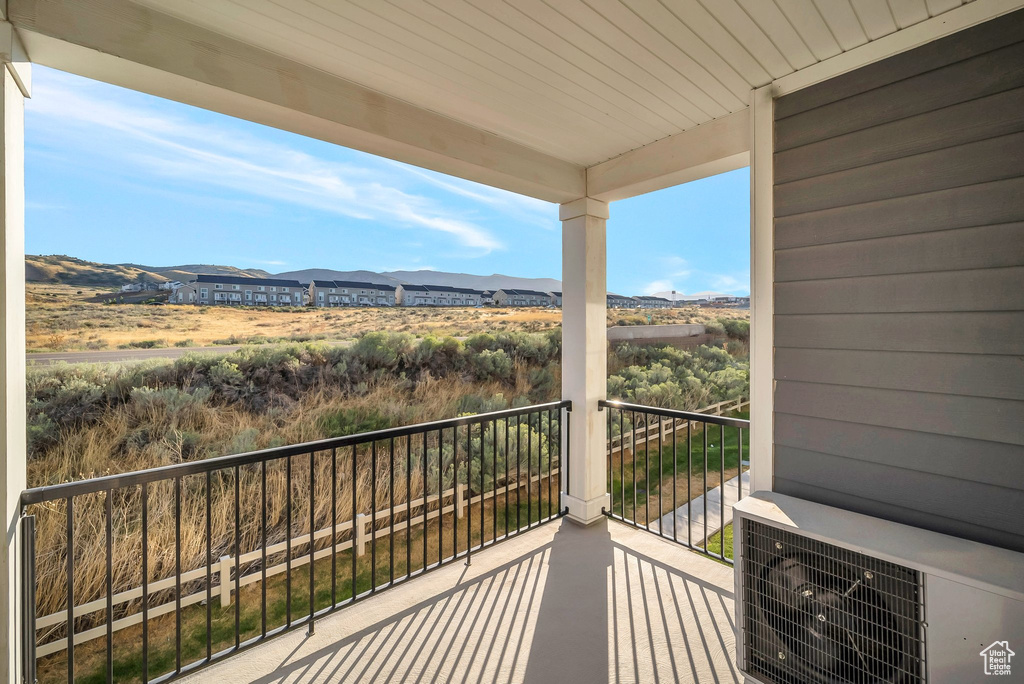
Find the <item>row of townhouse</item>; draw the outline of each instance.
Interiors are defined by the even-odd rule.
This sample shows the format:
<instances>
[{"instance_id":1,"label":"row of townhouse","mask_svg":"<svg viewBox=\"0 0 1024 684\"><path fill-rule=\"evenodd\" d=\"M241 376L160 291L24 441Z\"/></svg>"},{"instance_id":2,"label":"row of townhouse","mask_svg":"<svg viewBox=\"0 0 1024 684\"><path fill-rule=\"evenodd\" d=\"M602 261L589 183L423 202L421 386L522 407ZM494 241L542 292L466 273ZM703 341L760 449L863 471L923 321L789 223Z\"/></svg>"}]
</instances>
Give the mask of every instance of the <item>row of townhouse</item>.
<instances>
[{"instance_id":1,"label":"row of townhouse","mask_svg":"<svg viewBox=\"0 0 1024 684\"><path fill-rule=\"evenodd\" d=\"M499 306L553 306L556 293L524 289L500 289L494 292L494 303Z\"/></svg>"},{"instance_id":2,"label":"row of townhouse","mask_svg":"<svg viewBox=\"0 0 1024 684\"><path fill-rule=\"evenodd\" d=\"M177 289L170 298L170 302L180 304L246 306L304 306L307 302L306 289L298 280L257 278L199 274L195 280Z\"/></svg>"},{"instance_id":3,"label":"row of townhouse","mask_svg":"<svg viewBox=\"0 0 1024 684\"><path fill-rule=\"evenodd\" d=\"M606 301L607 308L614 309L628 308L652 309L673 308L673 302L663 297L649 296L640 296L634 297L608 293Z\"/></svg>"},{"instance_id":4,"label":"row of townhouse","mask_svg":"<svg viewBox=\"0 0 1024 684\"><path fill-rule=\"evenodd\" d=\"M397 297L397 303L402 306L480 306L493 303L492 292L486 291L449 286L400 284L396 289Z\"/></svg>"},{"instance_id":5,"label":"row of townhouse","mask_svg":"<svg viewBox=\"0 0 1024 684\"><path fill-rule=\"evenodd\" d=\"M396 286L355 281L341 281L315 280L309 284L309 300L316 307L364 306L394 306L397 302L398 295Z\"/></svg>"}]
</instances>

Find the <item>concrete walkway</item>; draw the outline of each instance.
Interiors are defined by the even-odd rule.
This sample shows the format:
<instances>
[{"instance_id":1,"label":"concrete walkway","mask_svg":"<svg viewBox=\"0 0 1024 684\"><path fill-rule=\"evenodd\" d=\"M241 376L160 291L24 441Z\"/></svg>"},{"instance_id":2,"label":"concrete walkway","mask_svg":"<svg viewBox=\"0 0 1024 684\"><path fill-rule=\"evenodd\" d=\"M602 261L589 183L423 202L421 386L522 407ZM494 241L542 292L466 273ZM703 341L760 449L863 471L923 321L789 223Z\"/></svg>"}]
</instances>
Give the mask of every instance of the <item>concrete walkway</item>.
<instances>
[{"instance_id":1,"label":"concrete walkway","mask_svg":"<svg viewBox=\"0 0 1024 684\"><path fill-rule=\"evenodd\" d=\"M678 525L678 534L677 539L681 542L687 541L687 520L690 526L690 539L693 545L703 545L705 540L705 498L707 502L707 523L706 534L709 538L722 527L722 487L717 487L703 495L696 497L688 504L683 505L650 524L651 531L660 531L663 525L665 536L671 536ZM741 477L735 477L725 482L725 516L726 524L732 521L732 507L738 501L740 489L737 485ZM749 470L742 472L742 492L744 496L750 494L750 479Z\"/></svg>"},{"instance_id":2,"label":"concrete walkway","mask_svg":"<svg viewBox=\"0 0 1024 684\"><path fill-rule=\"evenodd\" d=\"M286 682L546 682L742 682L734 662L733 569L645 532L605 518L585 529L564 519L527 532L473 555L471 567L460 561L403 584L317 622L315 636L308 636L302 628L183 679L188 682L276 684Z\"/></svg>"}]
</instances>

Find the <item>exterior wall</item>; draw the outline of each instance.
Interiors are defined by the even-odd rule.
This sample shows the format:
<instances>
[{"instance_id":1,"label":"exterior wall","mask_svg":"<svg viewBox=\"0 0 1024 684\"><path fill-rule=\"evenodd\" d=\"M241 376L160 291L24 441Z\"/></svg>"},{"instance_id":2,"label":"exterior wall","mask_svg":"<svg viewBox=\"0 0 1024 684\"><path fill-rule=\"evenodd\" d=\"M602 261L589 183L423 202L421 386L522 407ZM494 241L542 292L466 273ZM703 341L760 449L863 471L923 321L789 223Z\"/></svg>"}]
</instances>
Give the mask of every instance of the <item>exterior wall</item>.
<instances>
[{"instance_id":1,"label":"exterior wall","mask_svg":"<svg viewBox=\"0 0 1024 684\"><path fill-rule=\"evenodd\" d=\"M775 215L774 489L778 492L1024 552L1024 269L1024 11L1019 11L776 100L775 107L774 203Z\"/></svg>"},{"instance_id":2,"label":"exterior wall","mask_svg":"<svg viewBox=\"0 0 1024 684\"><path fill-rule=\"evenodd\" d=\"M319 307L360 306L392 306L396 304L396 290L372 287L346 286L340 287L329 281L317 284L314 280L310 288L310 304Z\"/></svg>"}]
</instances>

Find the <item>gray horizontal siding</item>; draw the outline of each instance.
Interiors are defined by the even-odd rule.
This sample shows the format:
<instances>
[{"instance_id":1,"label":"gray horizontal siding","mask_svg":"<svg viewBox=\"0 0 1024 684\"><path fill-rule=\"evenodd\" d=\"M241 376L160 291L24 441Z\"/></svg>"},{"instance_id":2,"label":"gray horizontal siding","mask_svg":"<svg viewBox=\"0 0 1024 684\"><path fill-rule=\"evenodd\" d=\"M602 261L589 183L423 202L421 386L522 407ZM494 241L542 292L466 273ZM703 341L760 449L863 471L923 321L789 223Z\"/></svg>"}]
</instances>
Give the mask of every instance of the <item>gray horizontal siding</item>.
<instances>
[{"instance_id":1,"label":"gray horizontal siding","mask_svg":"<svg viewBox=\"0 0 1024 684\"><path fill-rule=\"evenodd\" d=\"M972 439L813 417L789 414L777 423L775 439L777 445L924 472L946 477L955 482L965 478L965 458L971 466L967 475L972 481L1001 486L1024 480L1024 446L994 442L982 442ZM831 475L842 477L842 472Z\"/></svg>"},{"instance_id":2,"label":"gray horizontal siding","mask_svg":"<svg viewBox=\"0 0 1024 684\"><path fill-rule=\"evenodd\" d=\"M1024 266L1012 267L864 276L778 283L775 290L777 314L863 313L975 311L1019 311L1024 309Z\"/></svg>"},{"instance_id":3,"label":"gray horizontal siding","mask_svg":"<svg viewBox=\"0 0 1024 684\"><path fill-rule=\"evenodd\" d=\"M792 315L777 315L775 319L775 341L777 347L956 353L973 354L1024 355L1024 312L953 312L949 313L899 313Z\"/></svg>"},{"instance_id":4,"label":"gray horizontal siding","mask_svg":"<svg viewBox=\"0 0 1024 684\"><path fill-rule=\"evenodd\" d=\"M890 351L866 351L843 349L813 349L777 348L775 356L776 379L783 380L961 395L1024 401L1024 364L1019 356L981 355Z\"/></svg>"},{"instance_id":5,"label":"gray horizontal siding","mask_svg":"<svg viewBox=\"0 0 1024 684\"><path fill-rule=\"evenodd\" d=\"M1024 402L979 397L787 381L778 380L776 385L775 408L777 412L895 428L1011 444L1024 445ZM970 466L964 463L965 472Z\"/></svg>"},{"instance_id":6,"label":"gray horizontal siding","mask_svg":"<svg viewBox=\"0 0 1024 684\"><path fill-rule=\"evenodd\" d=\"M858 458L848 458L778 446L776 452L782 455L777 473L780 477L797 480L848 493L871 492L871 497L881 501L898 501L902 506L937 516L954 517L970 524L988 526L1004 532L1016 533L1019 529L1020 511L1024 510L1024 491L972 481L951 478L920 470L899 468L888 464L871 462ZM973 505L956 509L958 503L967 498Z\"/></svg>"},{"instance_id":7,"label":"gray horizontal siding","mask_svg":"<svg viewBox=\"0 0 1024 684\"><path fill-rule=\"evenodd\" d=\"M1024 263L1024 221L1006 224L965 228L907 235L898 235L777 250L775 256L776 282L783 283L793 281L939 271L954 271L1015 266ZM912 261L907 259L906 254L914 254Z\"/></svg>"},{"instance_id":8,"label":"gray horizontal siding","mask_svg":"<svg viewBox=\"0 0 1024 684\"><path fill-rule=\"evenodd\" d=\"M775 208L775 488L781 492L905 523L1024 551L1024 11L1020 11L783 98L776 103Z\"/></svg>"},{"instance_id":9,"label":"gray horizontal siding","mask_svg":"<svg viewBox=\"0 0 1024 684\"><path fill-rule=\"evenodd\" d=\"M854 205L830 208L788 217L777 217L775 227L776 248L781 249L932 232L958 228L983 226L1024 221L1024 178L1019 177L989 183L973 184L945 190Z\"/></svg>"}]
</instances>

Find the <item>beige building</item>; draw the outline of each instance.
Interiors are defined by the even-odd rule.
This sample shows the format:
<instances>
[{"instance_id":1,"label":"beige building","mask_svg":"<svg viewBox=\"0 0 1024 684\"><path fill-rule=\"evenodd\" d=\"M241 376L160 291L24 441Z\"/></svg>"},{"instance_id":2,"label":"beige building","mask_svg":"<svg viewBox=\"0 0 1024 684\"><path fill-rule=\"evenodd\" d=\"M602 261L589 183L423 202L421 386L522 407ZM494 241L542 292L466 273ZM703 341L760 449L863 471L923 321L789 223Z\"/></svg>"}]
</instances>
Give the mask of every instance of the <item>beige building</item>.
<instances>
[{"instance_id":1,"label":"beige building","mask_svg":"<svg viewBox=\"0 0 1024 684\"><path fill-rule=\"evenodd\" d=\"M402 306L477 306L483 305L484 297L484 292L475 289L447 286L401 284L397 288L398 303Z\"/></svg>"},{"instance_id":2,"label":"beige building","mask_svg":"<svg viewBox=\"0 0 1024 684\"><path fill-rule=\"evenodd\" d=\"M547 306L553 304L553 299L552 294L533 290L519 289L499 289L494 294L494 303L499 306Z\"/></svg>"},{"instance_id":3,"label":"beige building","mask_svg":"<svg viewBox=\"0 0 1024 684\"><path fill-rule=\"evenodd\" d=\"M297 280L277 279L269 279L199 274L195 281L179 288L170 298L170 303L183 304L241 306L303 306L305 302L306 290Z\"/></svg>"},{"instance_id":4,"label":"beige building","mask_svg":"<svg viewBox=\"0 0 1024 684\"><path fill-rule=\"evenodd\" d=\"M341 281L313 280L309 286L309 297L312 305L319 307L358 306L394 306L396 302L396 290L395 286L356 281Z\"/></svg>"}]
</instances>

